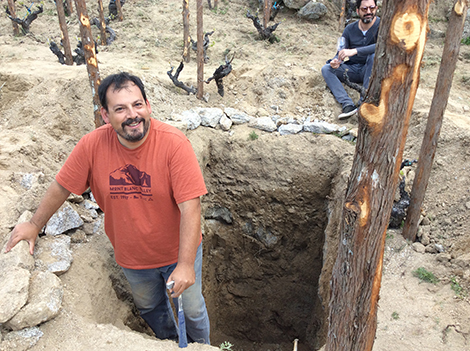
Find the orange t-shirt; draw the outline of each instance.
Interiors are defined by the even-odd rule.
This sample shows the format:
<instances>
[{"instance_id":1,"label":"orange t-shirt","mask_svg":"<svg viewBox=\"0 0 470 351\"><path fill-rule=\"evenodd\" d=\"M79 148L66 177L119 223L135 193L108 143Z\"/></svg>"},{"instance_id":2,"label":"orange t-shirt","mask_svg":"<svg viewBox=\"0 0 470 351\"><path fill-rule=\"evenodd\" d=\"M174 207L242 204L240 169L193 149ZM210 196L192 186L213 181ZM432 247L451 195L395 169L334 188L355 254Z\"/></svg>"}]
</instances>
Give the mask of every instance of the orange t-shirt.
<instances>
[{"instance_id":1,"label":"orange t-shirt","mask_svg":"<svg viewBox=\"0 0 470 351\"><path fill-rule=\"evenodd\" d=\"M201 171L194 152L188 139L180 130L152 118L148 137L142 145L132 150L121 145L113 128L109 125L103 126L84 136L78 143L57 175L56 180L65 188L75 194L82 194L89 186L98 204L105 214L105 230L114 248L116 262L123 267L133 269L145 269L161 267L178 262L180 212L177 204L203 195L207 192Z\"/></svg>"}]
</instances>

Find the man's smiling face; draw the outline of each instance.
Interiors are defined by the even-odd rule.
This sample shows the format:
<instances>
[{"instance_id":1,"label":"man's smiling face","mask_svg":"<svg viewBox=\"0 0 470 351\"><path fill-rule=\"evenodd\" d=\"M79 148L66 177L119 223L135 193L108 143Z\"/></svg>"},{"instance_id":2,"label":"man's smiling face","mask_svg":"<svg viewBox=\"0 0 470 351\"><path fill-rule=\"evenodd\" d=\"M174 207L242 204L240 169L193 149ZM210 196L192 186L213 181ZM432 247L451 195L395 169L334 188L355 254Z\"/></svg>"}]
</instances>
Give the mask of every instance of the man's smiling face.
<instances>
[{"instance_id":1,"label":"man's smiling face","mask_svg":"<svg viewBox=\"0 0 470 351\"><path fill-rule=\"evenodd\" d=\"M146 139L150 123L151 108L149 102L145 101L139 88L131 81L121 89L116 91L114 85L110 86L106 94L108 109L101 108L101 114L105 122L111 124L117 134L121 144L129 148L135 148L141 145Z\"/></svg>"}]
</instances>

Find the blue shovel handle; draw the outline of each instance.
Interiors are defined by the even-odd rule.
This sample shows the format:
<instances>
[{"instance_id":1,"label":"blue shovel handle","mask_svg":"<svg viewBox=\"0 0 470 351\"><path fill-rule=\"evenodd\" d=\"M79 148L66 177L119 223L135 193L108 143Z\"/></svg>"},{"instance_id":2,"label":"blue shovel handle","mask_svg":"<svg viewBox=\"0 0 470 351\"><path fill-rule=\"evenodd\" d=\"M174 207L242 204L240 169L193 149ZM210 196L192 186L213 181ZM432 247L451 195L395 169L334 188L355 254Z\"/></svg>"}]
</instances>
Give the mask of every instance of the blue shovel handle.
<instances>
[{"instance_id":1,"label":"blue shovel handle","mask_svg":"<svg viewBox=\"0 0 470 351\"><path fill-rule=\"evenodd\" d=\"M179 348L183 348L187 347L188 343L187 342L187 336L186 331L185 318L183 308L182 296L181 294L178 298L178 314L179 334Z\"/></svg>"},{"instance_id":2,"label":"blue shovel handle","mask_svg":"<svg viewBox=\"0 0 470 351\"><path fill-rule=\"evenodd\" d=\"M179 348L183 348L187 347L188 343L187 342L187 338L185 320L183 307L182 294L178 297L178 310L179 342ZM172 289L174 285L174 281L169 281L171 282L167 282L166 286L168 290Z\"/></svg>"}]
</instances>

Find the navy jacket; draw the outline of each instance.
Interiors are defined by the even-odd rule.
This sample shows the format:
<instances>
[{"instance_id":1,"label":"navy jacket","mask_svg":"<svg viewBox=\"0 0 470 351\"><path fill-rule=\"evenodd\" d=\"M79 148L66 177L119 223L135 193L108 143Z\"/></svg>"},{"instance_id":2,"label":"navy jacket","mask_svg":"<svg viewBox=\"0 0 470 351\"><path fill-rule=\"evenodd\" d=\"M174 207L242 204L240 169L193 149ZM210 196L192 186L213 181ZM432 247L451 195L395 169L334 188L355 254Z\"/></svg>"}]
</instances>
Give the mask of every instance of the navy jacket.
<instances>
[{"instance_id":1,"label":"navy jacket","mask_svg":"<svg viewBox=\"0 0 470 351\"><path fill-rule=\"evenodd\" d=\"M366 33L364 36L362 32L359 28L359 20L346 26L342 36L346 39L345 47L348 49L352 49L356 48L358 53L354 56L348 58L350 59L344 63L347 64L365 64L368 56L374 53L376 45L378 35L378 31L380 22L380 18L376 16L376 20L374 24Z\"/></svg>"}]
</instances>

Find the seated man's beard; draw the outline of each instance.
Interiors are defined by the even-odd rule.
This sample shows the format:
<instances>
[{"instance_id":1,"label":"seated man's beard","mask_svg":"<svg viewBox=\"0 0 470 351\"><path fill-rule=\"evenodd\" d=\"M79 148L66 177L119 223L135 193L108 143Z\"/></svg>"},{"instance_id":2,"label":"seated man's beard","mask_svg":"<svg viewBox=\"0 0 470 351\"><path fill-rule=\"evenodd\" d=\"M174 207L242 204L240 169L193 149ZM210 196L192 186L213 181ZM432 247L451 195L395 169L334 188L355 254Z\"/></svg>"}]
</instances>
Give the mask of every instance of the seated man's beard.
<instances>
[{"instance_id":1,"label":"seated man's beard","mask_svg":"<svg viewBox=\"0 0 470 351\"><path fill-rule=\"evenodd\" d=\"M369 17L365 17L361 18L361 19L364 24L368 24L373 20L375 16L373 15Z\"/></svg>"}]
</instances>

